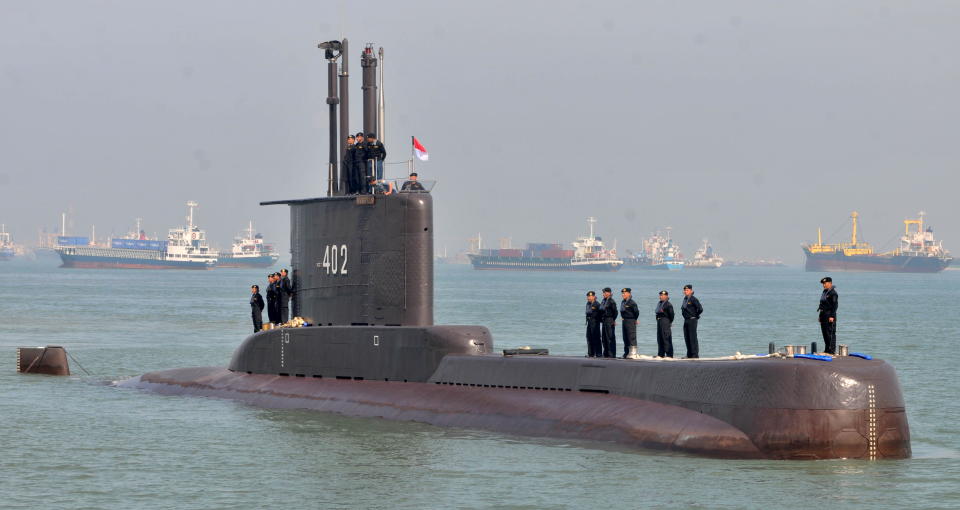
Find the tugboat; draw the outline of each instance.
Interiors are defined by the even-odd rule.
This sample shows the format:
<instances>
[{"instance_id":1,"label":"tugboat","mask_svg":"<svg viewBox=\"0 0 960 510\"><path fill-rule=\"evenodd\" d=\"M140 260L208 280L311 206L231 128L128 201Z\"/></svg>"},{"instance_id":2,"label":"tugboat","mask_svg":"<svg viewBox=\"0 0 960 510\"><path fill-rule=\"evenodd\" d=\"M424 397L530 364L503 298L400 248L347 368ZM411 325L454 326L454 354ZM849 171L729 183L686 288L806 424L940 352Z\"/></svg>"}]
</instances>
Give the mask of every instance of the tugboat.
<instances>
[{"instance_id":1,"label":"tugboat","mask_svg":"<svg viewBox=\"0 0 960 510\"><path fill-rule=\"evenodd\" d=\"M525 250L508 248L494 249L480 249L478 253L467 254L474 269L483 270L563 271L618 271L623 265L623 261L617 257L615 248L607 250L601 238L594 233L595 217L587 218L589 233L573 242L573 250L566 250L558 243L529 243Z\"/></svg>"},{"instance_id":2,"label":"tugboat","mask_svg":"<svg viewBox=\"0 0 960 510\"><path fill-rule=\"evenodd\" d=\"M682 270L685 265L682 254L672 239L672 227L665 227L666 235L662 234L659 230L643 241L643 246L640 252L627 259L627 267L639 269L658 270Z\"/></svg>"},{"instance_id":3,"label":"tugboat","mask_svg":"<svg viewBox=\"0 0 960 510\"><path fill-rule=\"evenodd\" d=\"M191 201L186 204L189 210L186 226L170 229L166 241L148 239L140 228L140 219L137 220L137 230L124 237L111 239L110 246L98 246L84 237L59 237L57 251L61 258L63 268L152 269L212 269L217 263L217 253L208 248L205 232L194 224L194 208L199 205L195 202Z\"/></svg>"},{"instance_id":4,"label":"tugboat","mask_svg":"<svg viewBox=\"0 0 960 510\"><path fill-rule=\"evenodd\" d=\"M701 247L695 252L693 259L686 262L685 267L693 269L715 269L721 267L724 263L724 259L715 253L708 240L704 239Z\"/></svg>"},{"instance_id":5,"label":"tugboat","mask_svg":"<svg viewBox=\"0 0 960 510\"><path fill-rule=\"evenodd\" d=\"M217 263L217 267L224 268L267 268L273 266L280 256L271 244L265 244L261 233L254 233L252 221L250 221L247 229L235 237L230 254L220 254Z\"/></svg>"},{"instance_id":6,"label":"tugboat","mask_svg":"<svg viewBox=\"0 0 960 510\"><path fill-rule=\"evenodd\" d=\"M227 367L193 367L152 372L117 383L120 387L141 389L162 394L226 398L267 408L303 409L528 435L613 442L631 446L726 458L791 459L857 458L861 459L904 458L911 455L909 432L902 394L892 365L864 354L832 356L803 354L794 346L765 355L740 355L711 359L587 359L577 356L551 356L543 349L506 349L497 354L490 331L484 326L433 325L433 196L429 193L396 193L389 195L345 195L339 185L336 105L346 108L331 85L329 188L325 197L262 202L290 207L295 319L285 326L254 333L241 342ZM369 49L362 54L365 131L377 126L376 61ZM324 42L331 84L339 76L342 90L347 90L346 40ZM766 345L768 336L753 341Z\"/></svg>"},{"instance_id":7,"label":"tugboat","mask_svg":"<svg viewBox=\"0 0 960 510\"><path fill-rule=\"evenodd\" d=\"M0 261L7 261L12 259L16 256L16 251L11 239L11 234L5 231L5 224L0 226Z\"/></svg>"},{"instance_id":8,"label":"tugboat","mask_svg":"<svg viewBox=\"0 0 960 510\"><path fill-rule=\"evenodd\" d=\"M858 239L858 214L855 210L851 215L852 224L851 243L823 244L821 232L818 228L818 243L809 243L802 246L806 259L806 271L822 272L829 271L863 271L917 273L934 273L943 271L952 263L953 257L933 235L933 230L928 226L924 228L924 213L920 211L918 219L904 219L904 233L900 238L899 247L887 253L876 253L871 245Z\"/></svg>"}]
</instances>

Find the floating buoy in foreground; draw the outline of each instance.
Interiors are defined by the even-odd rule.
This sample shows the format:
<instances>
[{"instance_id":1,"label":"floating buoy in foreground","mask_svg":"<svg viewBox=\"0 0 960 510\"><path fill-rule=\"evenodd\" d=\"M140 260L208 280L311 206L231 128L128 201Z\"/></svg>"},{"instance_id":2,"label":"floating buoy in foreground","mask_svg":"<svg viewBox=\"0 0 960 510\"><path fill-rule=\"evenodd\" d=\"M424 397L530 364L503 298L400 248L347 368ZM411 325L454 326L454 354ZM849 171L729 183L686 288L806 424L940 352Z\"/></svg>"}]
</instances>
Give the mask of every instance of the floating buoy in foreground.
<instances>
[{"instance_id":1,"label":"floating buoy in foreground","mask_svg":"<svg viewBox=\"0 0 960 510\"><path fill-rule=\"evenodd\" d=\"M40 374L64 376L70 375L69 365L65 349L61 346L47 346L43 347L17 347L17 373L23 373Z\"/></svg>"}]
</instances>

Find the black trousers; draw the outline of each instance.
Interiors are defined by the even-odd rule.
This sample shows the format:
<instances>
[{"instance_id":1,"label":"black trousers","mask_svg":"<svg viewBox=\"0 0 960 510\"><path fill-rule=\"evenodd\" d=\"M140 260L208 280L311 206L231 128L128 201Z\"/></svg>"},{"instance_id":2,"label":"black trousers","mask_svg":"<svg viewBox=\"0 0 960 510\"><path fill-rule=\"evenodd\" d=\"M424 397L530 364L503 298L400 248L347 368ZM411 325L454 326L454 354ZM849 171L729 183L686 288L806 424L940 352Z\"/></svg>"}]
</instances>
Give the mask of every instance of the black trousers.
<instances>
[{"instance_id":1,"label":"black trousers","mask_svg":"<svg viewBox=\"0 0 960 510\"><path fill-rule=\"evenodd\" d=\"M272 301L268 301L267 306L268 318L270 323L273 324L277 323L277 316L278 314L276 308L276 304Z\"/></svg>"},{"instance_id":2,"label":"black trousers","mask_svg":"<svg viewBox=\"0 0 960 510\"><path fill-rule=\"evenodd\" d=\"M699 358L699 347L697 333L698 319L689 318L684 320L683 331L687 354L687 358Z\"/></svg>"},{"instance_id":3,"label":"black trousers","mask_svg":"<svg viewBox=\"0 0 960 510\"><path fill-rule=\"evenodd\" d=\"M836 354L836 322L831 322L827 319L823 319L820 323L821 331L825 346L825 353Z\"/></svg>"},{"instance_id":4,"label":"black trousers","mask_svg":"<svg viewBox=\"0 0 960 510\"><path fill-rule=\"evenodd\" d=\"M622 335L624 347L624 357L630 353L630 347L637 347L636 334L636 319L622 319Z\"/></svg>"},{"instance_id":5,"label":"black trousers","mask_svg":"<svg viewBox=\"0 0 960 510\"><path fill-rule=\"evenodd\" d=\"M598 320L588 320L586 327L586 335L588 350L587 357L601 357L602 355L601 326Z\"/></svg>"},{"instance_id":6,"label":"black trousers","mask_svg":"<svg viewBox=\"0 0 960 510\"><path fill-rule=\"evenodd\" d=\"M604 320L602 327L602 355L606 358L616 358L616 338L614 322L613 320Z\"/></svg>"},{"instance_id":7,"label":"black trousers","mask_svg":"<svg viewBox=\"0 0 960 510\"><path fill-rule=\"evenodd\" d=\"M673 357L674 351L673 352L671 321L665 317L657 318L657 332L658 356L663 357Z\"/></svg>"},{"instance_id":8,"label":"black trousers","mask_svg":"<svg viewBox=\"0 0 960 510\"><path fill-rule=\"evenodd\" d=\"M254 331L255 333L261 331L263 326L262 317L262 311L258 308L254 308L251 313Z\"/></svg>"},{"instance_id":9,"label":"black trousers","mask_svg":"<svg viewBox=\"0 0 960 510\"><path fill-rule=\"evenodd\" d=\"M279 308L279 323L286 323L289 319L289 306L283 306L287 304L282 301L281 300L281 304Z\"/></svg>"}]
</instances>

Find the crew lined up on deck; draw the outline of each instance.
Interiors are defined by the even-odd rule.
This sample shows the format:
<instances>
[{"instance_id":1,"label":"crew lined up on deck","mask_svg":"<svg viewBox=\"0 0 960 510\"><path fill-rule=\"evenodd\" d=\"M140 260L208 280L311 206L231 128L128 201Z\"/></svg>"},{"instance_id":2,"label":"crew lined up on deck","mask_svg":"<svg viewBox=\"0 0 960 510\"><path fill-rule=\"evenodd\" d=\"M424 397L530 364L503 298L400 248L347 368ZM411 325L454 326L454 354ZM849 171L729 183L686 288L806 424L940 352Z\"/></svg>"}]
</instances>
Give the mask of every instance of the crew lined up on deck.
<instances>
[{"instance_id":1,"label":"crew lined up on deck","mask_svg":"<svg viewBox=\"0 0 960 510\"><path fill-rule=\"evenodd\" d=\"M294 294L294 288L288 275L287 269L283 269L278 273L272 273L267 275L268 283L266 290L266 306L268 314L269 324L283 324L289 320L290 301ZM262 312L265 307L263 298L260 294L260 289L258 285L252 285L250 302L253 325L255 333L263 329Z\"/></svg>"},{"instance_id":2,"label":"crew lined up on deck","mask_svg":"<svg viewBox=\"0 0 960 510\"><path fill-rule=\"evenodd\" d=\"M380 186L383 179L383 165L387 154L384 144L377 139L375 132L365 134L361 132L353 136L348 136L346 149L343 157L342 166L346 174L347 194L366 194L377 193L376 186Z\"/></svg>"},{"instance_id":3,"label":"crew lined up on deck","mask_svg":"<svg viewBox=\"0 0 960 510\"><path fill-rule=\"evenodd\" d=\"M618 314L622 321L622 333L625 359L638 359L636 331L639 309L632 297L632 288L621 288L622 299L618 309L616 301L612 297L612 290L608 287L603 289L603 301L597 302L595 291L588 291L585 310L587 357L604 358L616 358L616 338L615 327ZM838 307L838 295L833 285L831 277L825 277L820 280L823 288L818 309L819 321L825 346L824 352L832 355L836 353L836 314ZM684 319L683 330L687 359L699 358L698 324L704 309L698 298L694 296L693 286L689 284L683 286L684 297L680 312ZM656 326L657 358L673 358L672 325L676 315L667 290L661 290L654 312Z\"/></svg>"}]
</instances>

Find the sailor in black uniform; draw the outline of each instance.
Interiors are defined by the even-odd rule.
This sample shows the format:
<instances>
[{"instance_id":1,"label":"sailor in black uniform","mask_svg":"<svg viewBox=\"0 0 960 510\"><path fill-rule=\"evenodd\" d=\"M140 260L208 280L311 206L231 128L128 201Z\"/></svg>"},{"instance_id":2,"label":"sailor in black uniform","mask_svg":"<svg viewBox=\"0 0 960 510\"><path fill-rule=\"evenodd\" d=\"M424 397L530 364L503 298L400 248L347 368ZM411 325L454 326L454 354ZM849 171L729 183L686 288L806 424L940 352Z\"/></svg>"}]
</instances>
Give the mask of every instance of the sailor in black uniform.
<instances>
[{"instance_id":1,"label":"sailor in black uniform","mask_svg":"<svg viewBox=\"0 0 960 510\"><path fill-rule=\"evenodd\" d=\"M688 284L683 287L684 297L681 312L684 319L683 330L687 353L686 358L699 358L699 347L697 333L697 328L699 319L703 311L703 307L699 301L693 294L692 285Z\"/></svg>"},{"instance_id":2,"label":"sailor in black uniform","mask_svg":"<svg viewBox=\"0 0 960 510\"><path fill-rule=\"evenodd\" d=\"M601 333L600 328L603 317L603 312L599 304L596 299L594 290L586 293L587 299L585 310L586 332L586 337L588 349L587 357L602 357L602 352Z\"/></svg>"},{"instance_id":3,"label":"sailor in black uniform","mask_svg":"<svg viewBox=\"0 0 960 510\"><path fill-rule=\"evenodd\" d=\"M342 171L346 177L346 185L345 194L358 194L362 185L362 179L359 174L358 168L356 164L357 148L355 144L355 137L351 135L347 137L347 143L344 152L342 163Z\"/></svg>"},{"instance_id":4,"label":"sailor in black uniform","mask_svg":"<svg viewBox=\"0 0 960 510\"><path fill-rule=\"evenodd\" d=\"M251 297L250 302L254 333L259 332L262 328L263 324L262 319L262 311L264 307L264 301L259 291L259 285L251 285Z\"/></svg>"},{"instance_id":5,"label":"sailor in black uniform","mask_svg":"<svg viewBox=\"0 0 960 510\"><path fill-rule=\"evenodd\" d=\"M362 194L366 194L370 193L368 186L369 177L367 170L366 143L363 132L358 132L355 137L355 143L354 160L356 175L359 180L359 186L358 193Z\"/></svg>"},{"instance_id":6,"label":"sailor in black uniform","mask_svg":"<svg viewBox=\"0 0 960 510\"><path fill-rule=\"evenodd\" d=\"M638 306L632 298L632 291L629 287L621 289L622 299L619 312L622 322L622 335L624 346L624 359L638 359L636 336L637 319L639 316L639 310Z\"/></svg>"},{"instance_id":7,"label":"sailor in black uniform","mask_svg":"<svg viewBox=\"0 0 960 510\"><path fill-rule=\"evenodd\" d=\"M275 273L268 274L268 283L266 291L266 295L268 318L271 324L276 324L278 319L277 304L278 300L277 291L275 287Z\"/></svg>"},{"instance_id":8,"label":"sailor in black uniform","mask_svg":"<svg viewBox=\"0 0 960 510\"><path fill-rule=\"evenodd\" d=\"M372 166L371 171L368 175L374 175L378 181L383 179L384 169L383 170L384 161L387 155L385 147L382 142L378 141L375 133L370 132L366 134L365 154L365 158L371 161Z\"/></svg>"},{"instance_id":9,"label":"sailor in black uniform","mask_svg":"<svg viewBox=\"0 0 960 510\"><path fill-rule=\"evenodd\" d=\"M279 298L279 318L281 323L286 323L289 319L289 305L293 290L288 274L287 269L282 269L280 273L278 282Z\"/></svg>"},{"instance_id":10,"label":"sailor in black uniform","mask_svg":"<svg viewBox=\"0 0 960 510\"><path fill-rule=\"evenodd\" d=\"M823 288L818 309L819 319L822 335L825 345L825 352L831 354L836 354L836 314L838 307L838 296L837 292L833 286L832 279L830 276L820 279Z\"/></svg>"},{"instance_id":11,"label":"sailor in black uniform","mask_svg":"<svg viewBox=\"0 0 960 510\"><path fill-rule=\"evenodd\" d=\"M603 289L603 299L600 306L603 313L602 336L602 354L604 358L616 358L616 345L615 324L618 313L618 309L616 301L612 297L612 290L608 287Z\"/></svg>"},{"instance_id":12,"label":"sailor in black uniform","mask_svg":"<svg viewBox=\"0 0 960 510\"><path fill-rule=\"evenodd\" d=\"M671 329L673 320L675 315L672 305L669 301L669 293L665 290L659 292L659 301L655 310L655 314L657 326L658 357L673 357L672 331Z\"/></svg>"}]
</instances>

